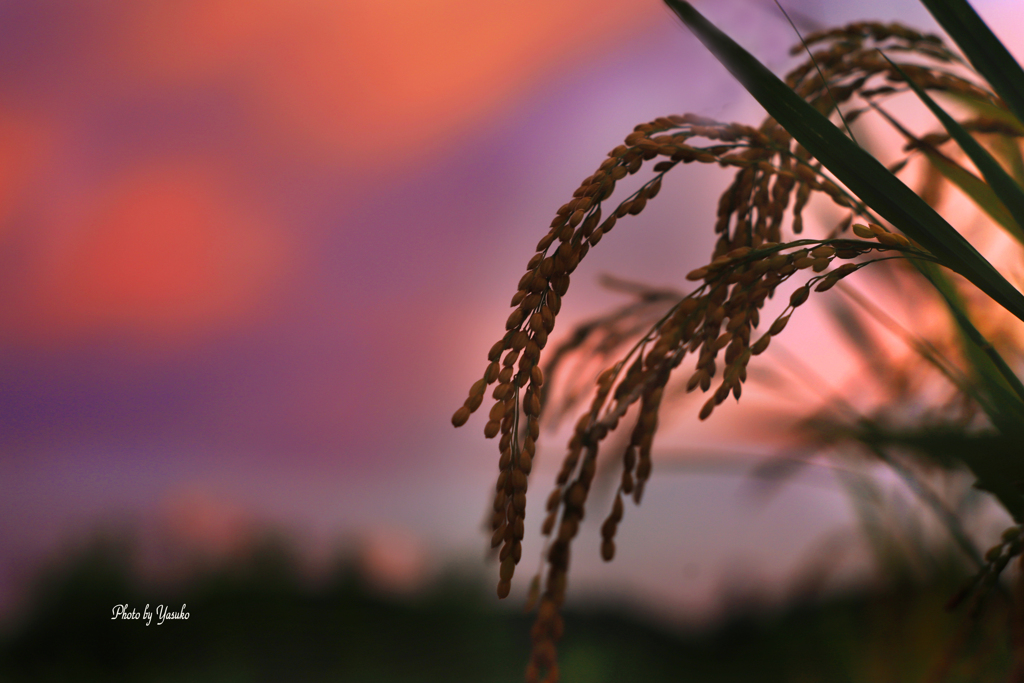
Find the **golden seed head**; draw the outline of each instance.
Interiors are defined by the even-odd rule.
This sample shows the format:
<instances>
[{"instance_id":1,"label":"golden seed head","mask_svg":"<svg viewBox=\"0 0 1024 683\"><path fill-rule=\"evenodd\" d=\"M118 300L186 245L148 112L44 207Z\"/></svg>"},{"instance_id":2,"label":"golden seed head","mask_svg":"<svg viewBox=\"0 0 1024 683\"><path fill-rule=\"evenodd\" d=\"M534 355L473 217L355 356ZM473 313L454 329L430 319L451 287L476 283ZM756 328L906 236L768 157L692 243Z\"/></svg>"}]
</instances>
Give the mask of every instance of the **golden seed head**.
<instances>
[{"instance_id":1,"label":"golden seed head","mask_svg":"<svg viewBox=\"0 0 1024 683\"><path fill-rule=\"evenodd\" d=\"M467 398L463 405L472 413L476 411L480 406L482 402L483 398L483 394L476 394Z\"/></svg>"},{"instance_id":2,"label":"golden seed head","mask_svg":"<svg viewBox=\"0 0 1024 683\"><path fill-rule=\"evenodd\" d=\"M796 259L792 264L798 269L803 269L811 266L815 263L815 259L808 256L804 256Z\"/></svg>"},{"instance_id":3,"label":"golden seed head","mask_svg":"<svg viewBox=\"0 0 1024 683\"><path fill-rule=\"evenodd\" d=\"M839 280L835 273L831 273L815 287L815 292L825 292L836 284Z\"/></svg>"},{"instance_id":4,"label":"golden seed head","mask_svg":"<svg viewBox=\"0 0 1024 683\"><path fill-rule=\"evenodd\" d=\"M559 507L563 494L560 488L554 488L546 502L546 509L549 513L555 511Z\"/></svg>"},{"instance_id":5,"label":"golden seed head","mask_svg":"<svg viewBox=\"0 0 1024 683\"><path fill-rule=\"evenodd\" d=\"M493 398L498 401L503 401L515 392L510 383L501 383L496 386L492 394Z\"/></svg>"},{"instance_id":6,"label":"golden seed head","mask_svg":"<svg viewBox=\"0 0 1024 683\"><path fill-rule=\"evenodd\" d=\"M502 352L507 348L509 348L504 339L495 343L488 352L488 360L492 361L497 361L500 357Z\"/></svg>"},{"instance_id":7,"label":"golden seed head","mask_svg":"<svg viewBox=\"0 0 1024 683\"><path fill-rule=\"evenodd\" d=\"M460 427L466 423L471 413L470 409L464 405L458 409L454 414L452 418L452 424L456 427Z\"/></svg>"},{"instance_id":8,"label":"golden seed head","mask_svg":"<svg viewBox=\"0 0 1024 683\"><path fill-rule=\"evenodd\" d=\"M559 295L553 291L549 291L546 295L546 303L548 308L550 308L553 314L557 315L560 310L561 304L561 299Z\"/></svg>"},{"instance_id":9,"label":"golden seed head","mask_svg":"<svg viewBox=\"0 0 1024 683\"><path fill-rule=\"evenodd\" d=\"M560 543L567 543L577 534L579 525L575 518L569 517L564 518L559 528L557 538Z\"/></svg>"},{"instance_id":10,"label":"golden seed head","mask_svg":"<svg viewBox=\"0 0 1024 683\"><path fill-rule=\"evenodd\" d=\"M568 289L570 282L569 276L566 274L555 276L552 279L552 287L559 297L564 296Z\"/></svg>"},{"instance_id":11,"label":"golden seed head","mask_svg":"<svg viewBox=\"0 0 1024 683\"><path fill-rule=\"evenodd\" d=\"M623 455L623 466L628 471L632 470L637 464L637 447L635 443L631 443L626 451Z\"/></svg>"},{"instance_id":12,"label":"golden seed head","mask_svg":"<svg viewBox=\"0 0 1024 683\"><path fill-rule=\"evenodd\" d=\"M771 339L771 334L765 334L749 349L753 355L760 355L768 346Z\"/></svg>"},{"instance_id":13,"label":"golden seed head","mask_svg":"<svg viewBox=\"0 0 1024 683\"><path fill-rule=\"evenodd\" d=\"M704 370L698 370L690 377L687 383L686 388L686 392L691 392L696 389L704 375Z\"/></svg>"},{"instance_id":14,"label":"golden seed head","mask_svg":"<svg viewBox=\"0 0 1024 683\"><path fill-rule=\"evenodd\" d=\"M550 333L553 329L555 322L555 317L550 307L544 306L540 312L542 319L543 328Z\"/></svg>"},{"instance_id":15,"label":"golden seed head","mask_svg":"<svg viewBox=\"0 0 1024 683\"><path fill-rule=\"evenodd\" d=\"M586 489L581 483L577 482L571 486L564 496L567 504L572 507L577 508L581 507L585 501L586 497Z\"/></svg>"},{"instance_id":16,"label":"golden seed head","mask_svg":"<svg viewBox=\"0 0 1024 683\"><path fill-rule=\"evenodd\" d=\"M713 373L714 367L714 363L712 362L710 371L705 370L705 371L700 381L700 386L702 391L705 392L709 390Z\"/></svg>"},{"instance_id":17,"label":"golden seed head","mask_svg":"<svg viewBox=\"0 0 1024 683\"><path fill-rule=\"evenodd\" d=\"M773 323L769 330L768 334L773 335L778 335L783 331L791 316L790 315L786 315L779 318L775 321Z\"/></svg>"},{"instance_id":18,"label":"golden seed head","mask_svg":"<svg viewBox=\"0 0 1024 683\"><path fill-rule=\"evenodd\" d=\"M499 400L492 407L489 413L489 417L490 421L500 421L505 416L506 410L505 403ZM496 391L502 387L506 387L510 385L500 385L495 391Z\"/></svg>"},{"instance_id":19,"label":"golden seed head","mask_svg":"<svg viewBox=\"0 0 1024 683\"><path fill-rule=\"evenodd\" d=\"M500 429L500 422L492 420L485 425L484 434L487 439L494 438L498 433Z\"/></svg>"},{"instance_id":20,"label":"golden seed head","mask_svg":"<svg viewBox=\"0 0 1024 683\"><path fill-rule=\"evenodd\" d=\"M891 247L898 247L903 246L895 234L884 232L876 235L876 238L879 243Z\"/></svg>"},{"instance_id":21,"label":"golden seed head","mask_svg":"<svg viewBox=\"0 0 1024 683\"><path fill-rule=\"evenodd\" d=\"M602 559L607 562L612 560L614 558L616 546L613 540L609 539L605 539L602 543L601 552Z\"/></svg>"},{"instance_id":22,"label":"golden seed head","mask_svg":"<svg viewBox=\"0 0 1024 683\"><path fill-rule=\"evenodd\" d=\"M528 416L539 416L541 407L539 397L532 392L524 408Z\"/></svg>"},{"instance_id":23,"label":"golden seed head","mask_svg":"<svg viewBox=\"0 0 1024 683\"><path fill-rule=\"evenodd\" d=\"M827 258L832 256L837 252L832 246L826 245L822 245L815 248L810 251L810 255L816 258Z\"/></svg>"},{"instance_id":24,"label":"golden seed head","mask_svg":"<svg viewBox=\"0 0 1024 683\"><path fill-rule=\"evenodd\" d=\"M805 285L793 292L790 298L790 305L795 308L799 306L805 302L809 295L809 287Z\"/></svg>"},{"instance_id":25,"label":"golden seed head","mask_svg":"<svg viewBox=\"0 0 1024 683\"><path fill-rule=\"evenodd\" d=\"M529 339L527 333L522 330L518 330L512 335L511 344L511 350L518 351L524 348Z\"/></svg>"},{"instance_id":26,"label":"golden seed head","mask_svg":"<svg viewBox=\"0 0 1024 683\"><path fill-rule=\"evenodd\" d=\"M852 226L852 232L859 237L866 239L872 239L875 237L875 233L869 229L866 225L856 224Z\"/></svg>"},{"instance_id":27,"label":"golden seed head","mask_svg":"<svg viewBox=\"0 0 1024 683\"><path fill-rule=\"evenodd\" d=\"M499 599L504 599L509 595L510 591L511 585L510 581L505 580L501 580L497 585L497 595Z\"/></svg>"},{"instance_id":28,"label":"golden seed head","mask_svg":"<svg viewBox=\"0 0 1024 683\"><path fill-rule=\"evenodd\" d=\"M701 410L699 415L699 419L703 421L707 419L711 414L716 404L716 400L713 395L704 405Z\"/></svg>"},{"instance_id":29,"label":"golden seed head","mask_svg":"<svg viewBox=\"0 0 1024 683\"><path fill-rule=\"evenodd\" d=\"M686 279L692 281L697 281L702 280L709 274L709 270L706 266L697 269L690 272L686 275Z\"/></svg>"},{"instance_id":30,"label":"golden seed head","mask_svg":"<svg viewBox=\"0 0 1024 683\"><path fill-rule=\"evenodd\" d=\"M830 258L826 257L815 258L812 266L812 270L817 273L819 273L827 269L831 262Z\"/></svg>"},{"instance_id":31,"label":"golden seed head","mask_svg":"<svg viewBox=\"0 0 1024 683\"><path fill-rule=\"evenodd\" d=\"M520 454L519 467L525 474L529 474L532 469L532 457L528 451L524 451Z\"/></svg>"},{"instance_id":32,"label":"golden seed head","mask_svg":"<svg viewBox=\"0 0 1024 683\"><path fill-rule=\"evenodd\" d=\"M524 536L524 521L522 517L517 517L512 527L512 538L516 540L522 540ZM517 473L522 474L517 469Z\"/></svg>"},{"instance_id":33,"label":"golden seed head","mask_svg":"<svg viewBox=\"0 0 1024 683\"><path fill-rule=\"evenodd\" d=\"M520 326L525 317L525 311L521 308L512 312L506 323L506 330L512 330Z\"/></svg>"}]
</instances>

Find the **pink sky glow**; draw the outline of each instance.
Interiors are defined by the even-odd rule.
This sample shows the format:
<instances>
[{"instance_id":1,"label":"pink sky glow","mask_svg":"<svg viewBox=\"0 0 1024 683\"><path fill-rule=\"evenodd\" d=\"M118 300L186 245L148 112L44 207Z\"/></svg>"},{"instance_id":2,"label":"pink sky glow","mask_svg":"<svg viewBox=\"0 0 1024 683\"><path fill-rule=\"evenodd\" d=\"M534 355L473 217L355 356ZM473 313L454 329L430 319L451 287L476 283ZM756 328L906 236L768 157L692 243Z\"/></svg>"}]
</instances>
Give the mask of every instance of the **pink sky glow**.
<instances>
[{"instance_id":1,"label":"pink sky glow","mask_svg":"<svg viewBox=\"0 0 1024 683\"><path fill-rule=\"evenodd\" d=\"M756 125L764 113L661 4L603 0L503 3L474 1L308 3L231 0L113 0L93 4L8 3L0 7L0 246L0 609L39 561L96 524L140 516L205 545L233 549L255 524L280 526L310 547L356 538L372 571L398 586L449 555L476 560L484 555L480 522L497 457L477 415L459 432L449 422L501 331L515 283L556 208L637 123L686 110ZM659 467L643 506L627 514L619 558L609 567L597 561L598 528L585 528L577 554L580 585L651 597L667 590L673 610L707 610L732 567L761 566L753 581L784 582L821 539L853 524L845 497L819 467L763 507L747 504L742 467L694 473ZM600 273L684 289L683 275L708 256L715 203L729 176L719 170L689 168L671 178L643 216L621 224L576 272L554 336L620 299L597 286ZM764 423L813 405L816 397L764 390L700 423L690 402L662 441L665 453L716 448L762 455L786 443L783 420L770 429ZM785 51L795 38L769 0L722 0L699 7L777 72L792 64ZM782 340L842 388L862 370L824 318L808 310ZM798 0L786 5L819 25L865 18L900 20L933 30L934 24L917 3ZM974 3L1018 54L1023 52L1010 1ZM535 490L546 493L565 434L544 435ZM539 509L528 518L527 557L538 554ZM861 398L868 404L881 396L869 387Z\"/></svg>"}]
</instances>

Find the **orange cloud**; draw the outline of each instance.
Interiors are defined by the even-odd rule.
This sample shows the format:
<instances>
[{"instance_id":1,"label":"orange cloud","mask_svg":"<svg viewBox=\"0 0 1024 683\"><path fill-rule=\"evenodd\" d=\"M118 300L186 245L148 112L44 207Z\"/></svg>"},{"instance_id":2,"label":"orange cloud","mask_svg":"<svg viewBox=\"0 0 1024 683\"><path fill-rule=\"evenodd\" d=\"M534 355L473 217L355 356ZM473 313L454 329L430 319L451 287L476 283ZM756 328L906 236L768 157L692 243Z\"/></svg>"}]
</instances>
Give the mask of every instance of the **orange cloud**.
<instances>
[{"instance_id":1,"label":"orange cloud","mask_svg":"<svg viewBox=\"0 0 1024 683\"><path fill-rule=\"evenodd\" d=\"M28 286L29 294L14 326L30 335L50 336L106 328L118 328L170 338L208 327L217 327L252 312L285 265L289 247L271 225L229 194L207 164L195 162L142 167L98 190L96 197L61 223L60 231L66 235L46 246Z\"/></svg>"},{"instance_id":2,"label":"orange cloud","mask_svg":"<svg viewBox=\"0 0 1024 683\"><path fill-rule=\"evenodd\" d=\"M38 179L40 171L48 164L54 145L54 132L51 126L43 122L44 117L38 112L17 111L3 107L0 111L0 149L4 150L0 167L0 238L6 235L11 215L17 208L27 192Z\"/></svg>"},{"instance_id":3,"label":"orange cloud","mask_svg":"<svg viewBox=\"0 0 1024 683\"><path fill-rule=\"evenodd\" d=\"M169 79L181 82L224 78L246 83L269 118L311 148L354 155L367 164L380 163L383 154L417 157L453 138L462 127L494 111L535 78L574 55L600 51L648 22L665 19L658 5L640 6L615 0L566 0L555 3L537 0L503 3L456 0L388 2L373 0L298 3L282 0L253 3L246 0L178 0L130 4L119 30L126 53L121 59L141 77Z\"/></svg>"}]
</instances>

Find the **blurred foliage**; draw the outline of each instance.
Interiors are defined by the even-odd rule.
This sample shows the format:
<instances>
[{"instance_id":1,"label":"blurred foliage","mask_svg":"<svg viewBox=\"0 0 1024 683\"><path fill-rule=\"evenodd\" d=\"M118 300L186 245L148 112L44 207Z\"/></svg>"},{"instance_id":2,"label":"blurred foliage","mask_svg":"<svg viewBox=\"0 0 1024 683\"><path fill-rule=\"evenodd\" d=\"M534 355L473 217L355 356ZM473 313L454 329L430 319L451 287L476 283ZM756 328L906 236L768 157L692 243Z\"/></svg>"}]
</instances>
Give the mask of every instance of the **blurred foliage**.
<instances>
[{"instance_id":1,"label":"blurred foliage","mask_svg":"<svg viewBox=\"0 0 1024 683\"><path fill-rule=\"evenodd\" d=\"M131 543L108 537L65 559L38 580L29 607L0 637L0 681L344 681L348 682L519 681L529 650L529 615L497 608L481 578L452 571L424 591L408 596L374 591L349 561L340 560L328 574L313 582L302 572L302 561L283 544L268 542L238 562L193 573L192 579L172 585L145 582L133 567ZM961 561L938 562L923 580L901 570L884 589L806 602L775 611L738 604L728 618L705 631L681 631L646 619L624 607L578 610L569 605L561 658L564 680L585 683L608 681L800 681L902 682L1003 680L1010 663L1004 600L991 600L975 619L961 619L945 613L943 605L965 577ZM125 603L141 611L145 604L187 605L189 620L147 625L140 621L111 620L112 606Z\"/></svg>"}]
</instances>

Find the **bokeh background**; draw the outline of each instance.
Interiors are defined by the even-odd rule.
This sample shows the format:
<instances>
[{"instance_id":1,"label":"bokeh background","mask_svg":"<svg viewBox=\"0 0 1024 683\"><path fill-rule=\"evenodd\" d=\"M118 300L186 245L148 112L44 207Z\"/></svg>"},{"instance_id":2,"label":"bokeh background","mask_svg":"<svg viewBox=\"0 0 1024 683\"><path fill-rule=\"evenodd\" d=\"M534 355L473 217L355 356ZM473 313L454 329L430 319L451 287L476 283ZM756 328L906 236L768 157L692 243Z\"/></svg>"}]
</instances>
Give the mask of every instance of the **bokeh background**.
<instances>
[{"instance_id":1,"label":"bokeh background","mask_svg":"<svg viewBox=\"0 0 1024 683\"><path fill-rule=\"evenodd\" d=\"M501 331L515 283L555 210L634 125L664 114L689 112L755 124L764 113L660 3L605 0L534 2L323 0L0 2L0 622L13 629L32 607L32 587L44 571L110 530L135 538L137 567L145 576L173 580L198 562L232 564L273 532L298 554L311 573L343 554L384 594L412 594L456 566L485 575L484 594L491 592L482 525L497 457L477 418L456 432L449 422ZM695 622L716 614L739 595L785 600L810 562L858 527L847 494L826 467L809 467L774 496L753 496L748 471L759 458L788 447L785 416L805 415L820 398L811 391L753 395L701 424L695 410L681 411L662 437L645 503L627 515L614 564L599 561L597 521L581 534L571 573L574 600L616 600L664 621ZM599 287L601 273L677 288L710 251L712 217L726 172L686 167L670 175L658 200L595 249L576 273L555 335L623 298ZM768 0L718 0L698 8L778 73L794 63L787 50L797 37ZM791 0L786 5L803 31L866 17L938 30L916 1ZM789 342L839 390L857 378L861 361L820 315L802 312ZM1016 0L977 0L974 4L1016 55L1024 53ZM543 436L534 488L545 493L564 439L554 432ZM836 561L836 586L870 577L872 565L852 551ZM538 531L529 524L525 558L539 557ZM528 577L525 569L510 600L519 606ZM854 401L879 401L867 388Z\"/></svg>"}]
</instances>

